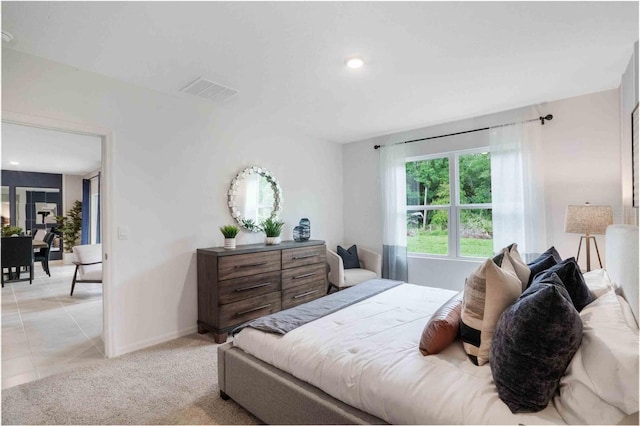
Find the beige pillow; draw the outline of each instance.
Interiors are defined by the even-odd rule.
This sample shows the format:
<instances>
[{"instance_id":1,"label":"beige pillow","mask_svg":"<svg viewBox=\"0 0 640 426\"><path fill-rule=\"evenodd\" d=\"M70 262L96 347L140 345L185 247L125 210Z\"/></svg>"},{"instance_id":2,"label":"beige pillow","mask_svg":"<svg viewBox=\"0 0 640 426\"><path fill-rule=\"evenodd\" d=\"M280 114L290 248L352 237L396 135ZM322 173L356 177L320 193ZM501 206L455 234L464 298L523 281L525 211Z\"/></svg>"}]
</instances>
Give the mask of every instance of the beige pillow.
<instances>
[{"instance_id":1,"label":"beige pillow","mask_svg":"<svg viewBox=\"0 0 640 426\"><path fill-rule=\"evenodd\" d=\"M456 339L459 329L463 292L460 292L443 304L432 316L426 325L422 333L419 348L423 356L439 353L452 343Z\"/></svg>"},{"instance_id":2,"label":"beige pillow","mask_svg":"<svg viewBox=\"0 0 640 426\"><path fill-rule=\"evenodd\" d=\"M522 282L517 276L512 257L505 249L501 268L497 266L492 259L488 259L466 279L465 284L461 317L460 330L464 348L471 361L478 365L483 365L488 362L491 341L496 324L502 312L516 300L522 292Z\"/></svg>"},{"instance_id":3,"label":"beige pillow","mask_svg":"<svg viewBox=\"0 0 640 426\"><path fill-rule=\"evenodd\" d=\"M514 269L517 276L521 282L522 286L522 291L524 291L528 284L531 271L529 267L525 261L521 257L517 249L517 244L515 243L511 245L509 250L505 252L505 256L508 256Z\"/></svg>"}]
</instances>

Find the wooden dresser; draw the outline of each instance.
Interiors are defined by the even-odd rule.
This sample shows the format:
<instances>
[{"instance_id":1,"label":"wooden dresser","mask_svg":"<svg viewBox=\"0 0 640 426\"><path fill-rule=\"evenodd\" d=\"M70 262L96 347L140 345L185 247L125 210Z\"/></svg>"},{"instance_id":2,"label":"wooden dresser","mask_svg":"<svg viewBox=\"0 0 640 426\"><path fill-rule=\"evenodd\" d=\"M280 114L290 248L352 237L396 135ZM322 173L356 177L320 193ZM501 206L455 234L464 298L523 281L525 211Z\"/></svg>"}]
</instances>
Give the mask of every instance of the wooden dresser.
<instances>
[{"instance_id":1,"label":"wooden dresser","mask_svg":"<svg viewBox=\"0 0 640 426\"><path fill-rule=\"evenodd\" d=\"M328 286L326 262L326 247L324 241L310 240L304 242L284 241L278 245L255 244L238 246L234 249L225 249L221 247L197 249L198 296L198 333L213 332L216 343L223 343L232 329L246 321L298 305L326 295Z\"/></svg>"}]
</instances>

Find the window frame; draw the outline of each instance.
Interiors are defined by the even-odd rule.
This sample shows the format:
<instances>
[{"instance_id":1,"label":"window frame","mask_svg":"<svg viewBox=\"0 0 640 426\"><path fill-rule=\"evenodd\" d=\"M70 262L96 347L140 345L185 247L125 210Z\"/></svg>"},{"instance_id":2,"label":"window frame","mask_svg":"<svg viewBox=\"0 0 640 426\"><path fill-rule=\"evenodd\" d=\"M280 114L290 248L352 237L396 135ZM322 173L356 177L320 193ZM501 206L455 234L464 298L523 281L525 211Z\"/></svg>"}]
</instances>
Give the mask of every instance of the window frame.
<instances>
[{"instance_id":1,"label":"window frame","mask_svg":"<svg viewBox=\"0 0 640 426\"><path fill-rule=\"evenodd\" d=\"M464 256L461 254L460 233L460 210L492 209L492 203L468 204L460 204L459 158L463 155L486 153L491 153L489 146L453 151L434 154L430 154L408 157L405 159L405 163L446 158L449 160L449 175L450 197L449 204L424 206L416 205L405 205L405 212L416 211L447 210L448 216L448 253L445 255L415 252L408 252L409 257L448 259L481 259L484 257L474 256Z\"/></svg>"}]
</instances>

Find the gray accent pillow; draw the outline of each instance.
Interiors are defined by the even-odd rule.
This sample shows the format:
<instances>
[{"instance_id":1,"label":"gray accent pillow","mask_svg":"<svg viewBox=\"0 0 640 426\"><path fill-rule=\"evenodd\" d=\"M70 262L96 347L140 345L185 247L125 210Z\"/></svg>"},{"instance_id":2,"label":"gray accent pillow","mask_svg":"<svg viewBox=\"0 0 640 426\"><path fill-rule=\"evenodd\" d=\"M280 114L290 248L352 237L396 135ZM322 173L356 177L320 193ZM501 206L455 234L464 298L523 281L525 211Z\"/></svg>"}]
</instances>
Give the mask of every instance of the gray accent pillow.
<instances>
[{"instance_id":1,"label":"gray accent pillow","mask_svg":"<svg viewBox=\"0 0 640 426\"><path fill-rule=\"evenodd\" d=\"M342 258L343 262L344 269L349 269L360 268L359 258L357 252L357 245L352 245L349 249L345 249L341 246L337 246L337 254Z\"/></svg>"},{"instance_id":2,"label":"gray accent pillow","mask_svg":"<svg viewBox=\"0 0 640 426\"><path fill-rule=\"evenodd\" d=\"M570 297L557 274L553 273L546 277L536 278L531 286L519 297L517 301L503 312L496 326L490 350L490 366L500 399L506 404L513 413L544 410L552 398L560 380L581 343L583 325L580 316L574 307Z\"/></svg>"},{"instance_id":3,"label":"gray accent pillow","mask_svg":"<svg viewBox=\"0 0 640 426\"><path fill-rule=\"evenodd\" d=\"M573 257L571 257L540 273L534 280L538 278L547 278L554 273L557 274L567 291L576 310L579 312L587 305L595 300L595 297L588 287L578 265Z\"/></svg>"},{"instance_id":4,"label":"gray accent pillow","mask_svg":"<svg viewBox=\"0 0 640 426\"><path fill-rule=\"evenodd\" d=\"M528 263L528 268L529 266L531 272L528 283L526 287L528 288L532 283L536 275L547 270L552 267L559 263L552 254L547 254L539 257L532 262Z\"/></svg>"}]
</instances>

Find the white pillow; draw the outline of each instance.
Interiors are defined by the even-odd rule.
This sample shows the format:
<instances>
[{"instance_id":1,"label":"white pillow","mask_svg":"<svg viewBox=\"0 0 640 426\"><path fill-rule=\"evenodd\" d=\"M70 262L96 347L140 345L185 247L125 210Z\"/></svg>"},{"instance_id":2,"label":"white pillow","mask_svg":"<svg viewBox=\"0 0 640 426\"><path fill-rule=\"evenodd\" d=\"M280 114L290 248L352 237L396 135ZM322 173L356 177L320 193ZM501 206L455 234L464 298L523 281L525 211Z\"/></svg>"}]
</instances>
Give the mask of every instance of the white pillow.
<instances>
[{"instance_id":1,"label":"white pillow","mask_svg":"<svg viewBox=\"0 0 640 426\"><path fill-rule=\"evenodd\" d=\"M621 306L613 289L609 289L606 293L584 308L580 314L583 321L583 338L582 343L578 351L588 379L582 382L602 399L627 414L638 412L639 400L638 392L639 382L639 345L640 341L638 331L629 327L624 317Z\"/></svg>"},{"instance_id":2,"label":"white pillow","mask_svg":"<svg viewBox=\"0 0 640 426\"><path fill-rule=\"evenodd\" d=\"M623 315L626 321L628 326L633 330L638 331L638 325L636 321L635 317L629 304L622 296L616 294L617 299L620 303Z\"/></svg>"},{"instance_id":3,"label":"white pillow","mask_svg":"<svg viewBox=\"0 0 640 426\"><path fill-rule=\"evenodd\" d=\"M589 389L583 382L585 375L580 352L578 352L574 357L565 375L560 382L559 391L553 399L553 403L563 419L568 424L580 424L611 425L620 424L625 417L625 414L617 408L607 403Z\"/></svg>"},{"instance_id":4,"label":"white pillow","mask_svg":"<svg viewBox=\"0 0 640 426\"><path fill-rule=\"evenodd\" d=\"M604 294L610 289L615 287L613 283L612 283L608 274L605 269L597 269L583 274L584 279L587 286L592 292L596 299Z\"/></svg>"}]
</instances>

